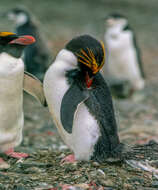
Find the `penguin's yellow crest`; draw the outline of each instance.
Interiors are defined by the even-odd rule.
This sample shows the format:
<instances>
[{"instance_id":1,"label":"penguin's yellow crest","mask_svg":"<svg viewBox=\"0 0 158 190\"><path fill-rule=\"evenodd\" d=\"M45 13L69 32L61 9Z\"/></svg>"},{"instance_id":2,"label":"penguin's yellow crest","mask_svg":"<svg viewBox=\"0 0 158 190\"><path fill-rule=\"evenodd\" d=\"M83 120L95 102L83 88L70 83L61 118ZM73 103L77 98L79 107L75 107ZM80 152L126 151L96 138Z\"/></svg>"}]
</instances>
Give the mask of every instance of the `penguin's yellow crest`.
<instances>
[{"instance_id":1,"label":"penguin's yellow crest","mask_svg":"<svg viewBox=\"0 0 158 190\"><path fill-rule=\"evenodd\" d=\"M92 50L88 48L87 49L88 53L86 53L82 48L81 50L81 54L77 54L77 55L79 58L78 60L82 63L89 67L92 71L94 75L95 74L101 69L104 64L105 60L105 51L104 44L105 43L101 42L101 45L103 53L103 58L101 64L99 65L96 60L95 56Z\"/></svg>"},{"instance_id":2,"label":"penguin's yellow crest","mask_svg":"<svg viewBox=\"0 0 158 190\"><path fill-rule=\"evenodd\" d=\"M17 35L15 33L9 32L0 32L0 37L3 37L11 35Z\"/></svg>"}]
</instances>

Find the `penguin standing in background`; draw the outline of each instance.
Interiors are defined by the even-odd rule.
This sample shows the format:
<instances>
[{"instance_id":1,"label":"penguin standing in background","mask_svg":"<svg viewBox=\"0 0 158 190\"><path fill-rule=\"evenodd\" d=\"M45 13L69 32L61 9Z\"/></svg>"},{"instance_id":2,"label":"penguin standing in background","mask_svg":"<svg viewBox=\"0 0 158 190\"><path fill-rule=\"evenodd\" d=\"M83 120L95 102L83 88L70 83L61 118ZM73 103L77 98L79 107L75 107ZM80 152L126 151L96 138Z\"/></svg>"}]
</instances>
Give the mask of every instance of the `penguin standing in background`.
<instances>
[{"instance_id":1,"label":"penguin standing in background","mask_svg":"<svg viewBox=\"0 0 158 190\"><path fill-rule=\"evenodd\" d=\"M144 88L145 84L145 77L141 60L140 53L139 49L137 45L136 40L134 33L128 23L128 19L123 16L119 14L112 14L107 17L105 22L106 26L106 31L104 37L105 42L108 52L108 61L107 65L104 65L103 70L104 71L108 69L110 75L115 78L120 79L128 80L131 83L133 90L140 90Z\"/></svg>"},{"instance_id":2,"label":"penguin standing in background","mask_svg":"<svg viewBox=\"0 0 158 190\"><path fill-rule=\"evenodd\" d=\"M9 19L14 21L16 25L16 31L17 35L31 35L36 38L36 43L33 44L25 48L24 53L24 61L26 68L27 71L31 73L37 77L41 80L43 80L44 74L48 68L49 66L50 60L51 58L49 50L45 42L41 37L39 33L38 28L31 18L30 14L27 11L20 8L15 8L4 14L9 18L7 19Z\"/></svg>"},{"instance_id":3,"label":"penguin standing in background","mask_svg":"<svg viewBox=\"0 0 158 190\"><path fill-rule=\"evenodd\" d=\"M99 71L102 67L104 63L105 52L104 45L102 44L94 38L88 35L82 35L71 40L58 54L55 60L46 73L43 85L46 99L49 109L60 135L69 148L74 152L74 156L69 156L64 159L69 161L78 160L88 160L93 159L99 161L105 161L105 159L114 155L120 148L120 141L117 132L117 128L111 96L109 89L107 85Z\"/></svg>"},{"instance_id":4,"label":"penguin standing in background","mask_svg":"<svg viewBox=\"0 0 158 190\"><path fill-rule=\"evenodd\" d=\"M44 103L44 96L42 96L42 86L39 80L35 79L34 77L27 73L24 74L24 64L21 58L22 52L25 47L35 42L35 39L31 36L27 35L23 36L17 36L16 34L8 32L0 32L0 151L11 157L18 158L23 158L28 156L28 154L22 153L14 152L14 148L20 144L22 140L22 129L24 124L23 107L23 89L30 93L34 96L39 99L42 104ZM7 163L0 157L0 167L8 167Z\"/></svg>"}]
</instances>

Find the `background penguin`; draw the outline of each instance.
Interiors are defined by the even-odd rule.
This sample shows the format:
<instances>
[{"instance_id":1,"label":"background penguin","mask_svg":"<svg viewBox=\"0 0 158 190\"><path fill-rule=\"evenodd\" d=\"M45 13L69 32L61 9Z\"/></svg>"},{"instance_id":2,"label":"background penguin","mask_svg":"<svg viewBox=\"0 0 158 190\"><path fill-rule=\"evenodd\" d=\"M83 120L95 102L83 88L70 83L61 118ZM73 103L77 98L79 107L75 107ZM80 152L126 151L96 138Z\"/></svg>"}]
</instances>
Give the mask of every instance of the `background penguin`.
<instances>
[{"instance_id":1,"label":"background penguin","mask_svg":"<svg viewBox=\"0 0 158 190\"><path fill-rule=\"evenodd\" d=\"M38 96L38 94L42 94L42 86L39 81L34 79L34 81L32 75L24 74L24 63L20 57L24 48L26 46L35 42L35 39L31 36L18 36L13 33L7 32L0 32L0 152L3 152L9 156L16 158L28 157L28 154L14 152L13 148L21 143L22 139L22 129L24 124L23 107L23 87L25 90L25 83L27 92L32 91L32 95L38 98L43 104L45 99L42 99L42 96ZM4 162L2 158L0 158L0 168L3 164L3 167L7 166L7 164L4 166ZM38 88L39 88L36 93L36 87L34 86L37 84ZM29 86L30 81L28 80L32 80L31 86Z\"/></svg>"},{"instance_id":2,"label":"background penguin","mask_svg":"<svg viewBox=\"0 0 158 190\"><path fill-rule=\"evenodd\" d=\"M27 71L33 74L41 80L43 80L44 74L48 68L50 61L51 58L50 53L45 41L42 39L39 33L38 28L31 17L31 16L27 11L20 8L15 8L9 11L5 14L8 18L9 19L14 21L16 25L16 31L17 35L31 35L36 38L36 43L33 44L25 48L24 53L24 61L26 68Z\"/></svg>"},{"instance_id":3,"label":"background penguin","mask_svg":"<svg viewBox=\"0 0 158 190\"><path fill-rule=\"evenodd\" d=\"M144 79L145 77L141 60L140 56L140 52L136 42L136 39L134 33L128 23L128 19L123 16L119 14L112 14L107 17L105 21L106 27L106 31L104 37L105 42L108 52L108 61L107 65L104 65L103 72L104 70L104 74L108 68L108 70L110 75L115 78L118 79L129 80L132 86L133 90L140 90L144 88L145 83Z\"/></svg>"},{"instance_id":4,"label":"background penguin","mask_svg":"<svg viewBox=\"0 0 158 190\"><path fill-rule=\"evenodd\" d=\"M74 153L77 160L86 160L95 159L99 161L103 161L108 157L113 155L113 154L120 145L119 138L117 134L117 126L116 124L111 96L107 85L100 73L98 72L102 67L104 63L104 45L102 44L92 37L88 35L84 35L72 39L58 54L55 60L46 73L44 80L44 91L50 112L61 136L64 141ZM68 157L71 161L73 157Z\"/></svg>"}]
</instances>

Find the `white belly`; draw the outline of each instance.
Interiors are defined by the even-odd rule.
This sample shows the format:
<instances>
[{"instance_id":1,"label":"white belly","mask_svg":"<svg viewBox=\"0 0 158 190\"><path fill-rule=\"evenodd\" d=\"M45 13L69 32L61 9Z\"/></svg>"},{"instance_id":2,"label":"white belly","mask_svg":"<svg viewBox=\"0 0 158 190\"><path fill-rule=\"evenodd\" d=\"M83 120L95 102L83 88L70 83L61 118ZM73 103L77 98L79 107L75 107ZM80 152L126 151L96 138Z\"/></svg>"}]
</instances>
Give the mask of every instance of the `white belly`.
<instances>
[{"instance_id":1,"label":"white belly","mask_svg":"<svg viewBox=\"0 0 158 190\"><path fill-rule=\"evenodd\" d=\"M17 146L21 142L22 138L22 130L24 121L23 118L23 79L24 67L23 62L19 59L17 64L9 65L10 64L3 65L3 62L0 63L0 151L4 151L10 148ZM2 57L0 55L0 61L4 61Z\"/></svg>"},{"instance_id":2,"label":"white belly","mask_svg":"<svg viewBox=\"0 0 158 190\"><path fill-rule=\"evenodd\" d=\"M74 119L73 126L73 130L71 135L69 134L63 129L60 118L60 110L62 99L65 93L69 88L69 86L66 81L66 79L62 72L58 71L56 67L56 65L52 65L47 72L45 76L44 83L44 90L47 102L54 121L62 138L69 147L73 150L75 154L75 158L79 160L89 160L91 155L93 152L93 148L100 134L99 128L97 122L88 111L86 106L84 105L86 104L81 104L78 108L77 112ZM63 63L59 63L57 64L61 64Z\"/></svg>"}]
</instances>

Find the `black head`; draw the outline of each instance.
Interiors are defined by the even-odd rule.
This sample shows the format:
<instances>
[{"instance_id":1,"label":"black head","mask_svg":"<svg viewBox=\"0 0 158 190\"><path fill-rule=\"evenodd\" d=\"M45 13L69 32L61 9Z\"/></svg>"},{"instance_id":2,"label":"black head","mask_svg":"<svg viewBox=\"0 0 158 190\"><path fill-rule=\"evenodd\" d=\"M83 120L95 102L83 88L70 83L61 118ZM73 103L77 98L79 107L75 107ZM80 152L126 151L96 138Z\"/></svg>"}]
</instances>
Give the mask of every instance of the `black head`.
<instances>
[{"instance_id":1,"label":"black head","mask_svg":"<svg viewBox=\"0 0 158 190\"><path fill-rule=\"evenodd\" d=\"M101 69L104 64L105 60L105 52L104 45L105 44L101 43L94 38L89 35L83 35L73 39L66 45L66 49L72 52L76 55L78 61L78 65L80 69L86 77L87 86L90 86L92 81L91 78L93 78L96 73Z\"/></svg>"},{"instance_id":2,"label":"black head","mask_svg":"<svg viewBox=\"0 0 158 190\"><path fill-rule=\"evenodd\" d=\"M5 46L6 45L11 41L15 39L17 39L17 35L15 33L9 32L0 32L0 46Z\"/></svg>"},{"instance_id":3,"label":"black head","mask_svg":"<svg viewBox=\"0 0 158 190\"><path fill-rule=\"evenodd\" d=\"M26 10L22 8L15 8L13 9L12 9L6 12L4 15L8 17L8 19L14 21L16 23L21 25L26 23L30 21L30 16L27 10Z\"/></svg>"},{"instance_id":4,"label":"black head","mask_svg":"<svg viewBox=\"0 0 158 190\"><path fill-rule=\"evenodd\" d=\"M106 18L107 19L113 18L114 19L124 19L125 17L125 19L127 18L123 15L119 13L111 13L113 14L109 14Z\"/></svg>"},{"instance_id":5,"label":"black head","mask_svg":"<svg viewBox=\"0 0 158 190\"><path fill-rule=\"evenodd\" d=\"M26 35L24 36L19 36L14 33L8 32L0 32L0 53L5 52L13 56L18 58L19 57L21 56L23 48L35 42L35 39L31 36Z\"/></svg>"},{"instance_id":6,"label":"black head","mask_svg":"<svg viewBox=\"0 0 158 190\"><path fill-rule=\"evenodd\" d=\"M105 44L101 43L94 38L88 35L82 35L71 40L66 46L66 48L75 54L78 60L79 66L81 66L83 65L87 67L87 69L90 69L93 74L96 74L102 67L104 63L105 56L105 52L104 45Z\"/></svg>"},{"instance_id":7,"label":"black head","mask_svg":"<svg viewBox=\"0 0 158 190\"><path fill-rule=\"evenodd\" d=\"M121 14L117 13L112 13L114 14L109 14L105 19L106 26L109 28L112 27L117 27L121 29L122 29L128 26L128 21L126 17Z\"/></svg>"}]
</instances>

